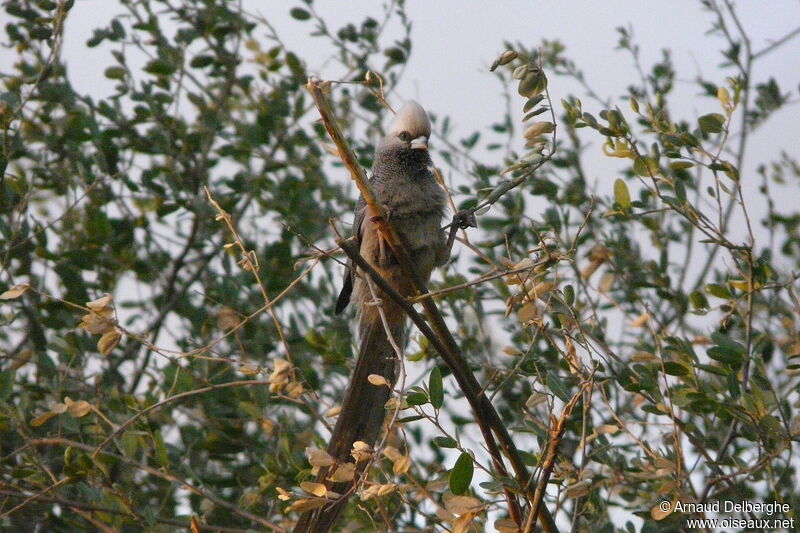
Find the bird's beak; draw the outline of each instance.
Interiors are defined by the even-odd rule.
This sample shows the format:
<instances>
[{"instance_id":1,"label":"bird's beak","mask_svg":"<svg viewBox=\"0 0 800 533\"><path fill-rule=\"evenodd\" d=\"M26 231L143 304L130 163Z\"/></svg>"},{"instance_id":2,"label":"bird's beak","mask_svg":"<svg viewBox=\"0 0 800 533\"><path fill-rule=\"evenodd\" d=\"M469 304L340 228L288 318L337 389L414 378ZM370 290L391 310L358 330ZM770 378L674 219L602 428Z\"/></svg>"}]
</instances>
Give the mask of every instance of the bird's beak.
<instances>
[{"instance_id":1,"label":"bird's beak","mask_svg":"<svg viewBox=\"0 0 800 533\"><path fill-rule=\"evenodd\" d=\"M428 148L427 141L428 143L428 138L425 136L419 136L411 141L410 145L411 149L416 149L427 150Z\"/></svg>"}]
</instances>

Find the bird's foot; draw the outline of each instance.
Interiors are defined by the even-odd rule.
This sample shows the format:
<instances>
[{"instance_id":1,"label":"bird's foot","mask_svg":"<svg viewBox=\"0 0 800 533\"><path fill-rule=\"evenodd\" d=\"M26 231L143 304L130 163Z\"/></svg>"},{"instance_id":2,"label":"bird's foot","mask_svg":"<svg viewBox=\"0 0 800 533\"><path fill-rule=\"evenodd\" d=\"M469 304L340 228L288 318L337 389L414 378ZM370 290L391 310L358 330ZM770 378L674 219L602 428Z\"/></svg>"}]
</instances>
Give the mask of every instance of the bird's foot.
<instances>
[{"instance_id":1,"label":"bird's foot","mask_svg":"<svg viewBox=\"0 0 800 533\"><path fill-rule=\"evenodd\" d=\"M457 227L463 230L469 227L477 227L476 218L474 214L471 210L466 209L458 211L454 216L452 221L452 225Z\"/></svg>"}]
</instances>

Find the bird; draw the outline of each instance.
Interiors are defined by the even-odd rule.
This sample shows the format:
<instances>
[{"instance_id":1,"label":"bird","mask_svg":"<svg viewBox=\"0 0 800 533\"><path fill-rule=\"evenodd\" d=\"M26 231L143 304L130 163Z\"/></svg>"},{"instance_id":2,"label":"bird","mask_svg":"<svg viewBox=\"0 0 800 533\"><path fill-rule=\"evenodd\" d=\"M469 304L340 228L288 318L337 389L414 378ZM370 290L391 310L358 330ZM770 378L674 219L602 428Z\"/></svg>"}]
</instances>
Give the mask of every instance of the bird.
<instances>
[{"instance_id":1,"label":"bird","mask_svg":"<svg viewBox=\"0 0 800 533\"><path fill-rule=\"evenodd\" d=\"M410 99L397 113L377 147L369 181L377 200L383 205L388 219L408 251L417 277L424 282L428 281L434 268L443 265L449 259L454 233L449 238L441 224L447 208L445 192L435 179L428 144L431 133L431 123L424 107ZM350 260L347 264L343 285L335 307L335 314L341 314L351 302L356 306L359 347L356 361L327 450L336 465L354 461L350 453L356 440L373 447L380 433L386 414L385 405L398 376L400 363L393 343L402 351L407 339L407 325L404 311L375 285L371 287L366 276ZM356 204L352 235L359 245L359 254L400 294L407 297L415 294L415 285L403 270L379 231L377 221L362 195ZM327 478L334 467L320 469L317 480L341 496L322 507L301 514L293 533L325 533L333 526L344 509L354 481L332 483ZM373 374L382 376L388 386L371 384L368 379Z\"/></svg>"}]
</instances>

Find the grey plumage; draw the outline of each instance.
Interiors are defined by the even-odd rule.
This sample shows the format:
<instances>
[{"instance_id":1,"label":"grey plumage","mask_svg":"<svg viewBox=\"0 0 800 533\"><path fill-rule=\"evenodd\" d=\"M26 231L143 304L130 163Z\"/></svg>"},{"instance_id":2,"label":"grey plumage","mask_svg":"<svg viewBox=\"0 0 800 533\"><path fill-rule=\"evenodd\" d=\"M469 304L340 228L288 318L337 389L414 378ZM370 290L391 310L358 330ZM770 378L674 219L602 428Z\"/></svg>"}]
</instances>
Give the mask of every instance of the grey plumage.
<instances>
[{"instance_id":1,"label":"grey plumage","mask_svg":"<svg viewBox=\"0 0 800 533\"><path fill-rule=\"evenodd\" d=\"M441 226L446 206L445 195L432 173L427 143L431 133L431 124L425 111L417 102L410 101L400 109L376 151L370 182L377 198L383 205L391 223L408 248L417 273L421 279L427 281L434 267L443 264L449 257L449 243ZM338 463L352 460L350 454L354 441L363 441L373 446L379 435L386 412L384 407L390 395L389 387L371 385L366 378L371 374L382 375L392 386L396 382L399 362L387 336L387 329L401 350L406 342L406 321L404 313L392 300L375 287L388 328L384 326L377 306L371 304L373 296L365 277L348 264L343 287L335 308L338 315L352 300L357 308L359 340L359 354L327 451ZM405 276L389 248L380 235L363 198L358 199L352 233L359 239L361 256L373 267L402 295L413 296L413 283ZM346 504L347 498L342 496L336 503L303 514L294 529L295 533L324 533L331 528ZM327 483L329 490L347 495L353 483ZM323 468L317 480L324 483L329 471Z\"/></svg>"}]
</instances>

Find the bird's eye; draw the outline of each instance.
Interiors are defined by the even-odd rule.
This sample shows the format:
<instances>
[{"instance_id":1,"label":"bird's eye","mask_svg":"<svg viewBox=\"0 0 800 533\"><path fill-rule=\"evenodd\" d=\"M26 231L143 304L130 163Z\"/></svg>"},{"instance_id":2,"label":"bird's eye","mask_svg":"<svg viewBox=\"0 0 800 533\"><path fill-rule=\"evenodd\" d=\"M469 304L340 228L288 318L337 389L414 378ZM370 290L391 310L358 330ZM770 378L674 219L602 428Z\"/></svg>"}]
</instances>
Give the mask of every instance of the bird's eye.
<instances>
[{"instance_id":1,"label":"bird's eye","mask_svg":"<svg viewBox=\"0 0 800 533\"><path fill-rule=\"evenodd\" d=\"M407 142L411 140L411 136L407 131L403 131L398 134L398 136L402 141Z\"/></svg>"}]
</instances>

